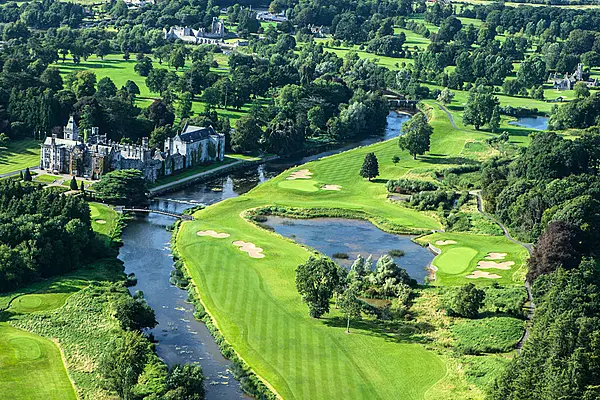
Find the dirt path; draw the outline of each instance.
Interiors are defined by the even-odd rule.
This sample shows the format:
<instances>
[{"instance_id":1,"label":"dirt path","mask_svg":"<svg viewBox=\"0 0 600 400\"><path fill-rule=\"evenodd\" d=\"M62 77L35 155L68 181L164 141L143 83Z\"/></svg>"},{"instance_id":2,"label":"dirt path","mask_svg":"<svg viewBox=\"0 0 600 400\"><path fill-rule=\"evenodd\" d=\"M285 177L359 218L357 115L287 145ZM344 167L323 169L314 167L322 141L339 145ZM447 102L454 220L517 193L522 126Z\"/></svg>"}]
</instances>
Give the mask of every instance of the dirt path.
<instances>
[{"instance_id":1,"label":"dirt path","mask_svg":"<svg viewBox=\"0 0 600 400\"><path fill-rule=\"evenodd\" d=\"M440 110L444 111L447 115L453 128L455 129L459 129L455 123L453 116L446 107L438 103L436 103L438 106Z\"/></svg>"},{"instance_id":2,"label":"dirt path","mask_svg":"<svg viewBox=\"0 0 600 400\"><path fill-rule=\"evenodd\" d=\"M500 226L503 231L506 238L512 242L524 247L531 256L533 248L532 244L522 242L512 237L505 225L494 217L483 210L482 198L479 191L470 191L469 193L476 196L477 200L477 208L480 213ZM527 322L525 331L522 337L516 346L517 353L520 354L522 348L529 336L529 324L533 317L535 306L532 295L530 282L526 280L524 284L527 292L528 298L527 314L526 316Z\"/></svg>"}]
</instances>

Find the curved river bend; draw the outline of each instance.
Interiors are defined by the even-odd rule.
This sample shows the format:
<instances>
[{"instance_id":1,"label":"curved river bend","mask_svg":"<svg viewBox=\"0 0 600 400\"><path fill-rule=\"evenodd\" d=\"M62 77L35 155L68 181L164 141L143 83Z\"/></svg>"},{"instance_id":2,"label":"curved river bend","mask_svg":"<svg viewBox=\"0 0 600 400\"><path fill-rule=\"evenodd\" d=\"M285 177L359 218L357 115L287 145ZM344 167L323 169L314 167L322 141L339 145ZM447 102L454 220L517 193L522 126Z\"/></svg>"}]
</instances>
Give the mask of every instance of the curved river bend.
<instances>
[{"instance_id":1,"label":"curved river bend","mask_svg":"<svg viewBox=\"0 0 600 400\"><path fill-rule=\"evenodd\" d=\"M223 357L205 325L193 318L193 306L187 302L187 292L171 284L169 280L173 264L170 249L171 233L165 229L173 224L173 218L157 214L150 214L135 217L124 230L122 237L123 243L119 257L124 263L126 273L135 273L138 284L129 289L132 293L142 290L149 304L155 311L158 324L152 331L157 341L157 353L169 365L190 363L201 365L206 377L206 399L234 399L247 398L229 370L229 361ZM249 171L234 173L164 195L161 199L152 200L151 208L180 212L197 204L210 205L242 194L275 176L290 165L262 165ZM367 222L339 220L339 224L351 224L355 230L374 236L374 241L384 238L386 246L405 250L406 256L397 261L407 269L413 278L422 281L425 275L424 268L432 257L419 253L418 245L403 243L409 239L382 232ZM301 164L325 156L399 136L402 123L409 119L409 115L390 112L387 119L388 123L384 137L370 138L319 154L295 160L293 164ZM351 254L361 252L364 256L372 252L374 257L390 250L381 244L375 247L363 246L364 239L345 243L352 248ZM329 256L331 247L326 243L306 242Z\"/></svg>"}]
</instances>

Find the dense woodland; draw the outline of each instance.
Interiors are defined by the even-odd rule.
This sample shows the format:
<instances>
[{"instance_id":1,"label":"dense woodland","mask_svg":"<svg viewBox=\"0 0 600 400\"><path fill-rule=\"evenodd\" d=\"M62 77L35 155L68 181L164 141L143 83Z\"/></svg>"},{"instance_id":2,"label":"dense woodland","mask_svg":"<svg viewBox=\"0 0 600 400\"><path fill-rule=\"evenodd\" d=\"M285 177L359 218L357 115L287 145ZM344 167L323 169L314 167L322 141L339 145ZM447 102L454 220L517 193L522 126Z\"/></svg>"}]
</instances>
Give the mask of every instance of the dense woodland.
<instances>
[{"instance_id":1,"label":"dense woodland","mask_svg":"<svg viewBox=\"0 0 600 400\"><path fill-rule=\"evenodd\" d=\"M103 242L96 239L91 229L90 211L86 201L72 196L68 197L50 190L44 190L35 186L25 185L12 181L0 182L0 292L12 290L38 279L68 272L80 267L85 263L101 257L105 250Z\"/></svg>"}]
</instances>

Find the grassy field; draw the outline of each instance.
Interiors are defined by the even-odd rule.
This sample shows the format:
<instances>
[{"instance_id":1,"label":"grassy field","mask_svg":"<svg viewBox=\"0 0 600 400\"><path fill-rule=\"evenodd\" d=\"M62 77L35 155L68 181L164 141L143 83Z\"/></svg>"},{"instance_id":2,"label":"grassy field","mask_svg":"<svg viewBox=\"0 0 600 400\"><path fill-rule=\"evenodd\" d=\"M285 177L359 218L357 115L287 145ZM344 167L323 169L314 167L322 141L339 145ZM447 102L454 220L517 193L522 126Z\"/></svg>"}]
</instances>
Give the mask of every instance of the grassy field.
<instances>
[{"instance_id":1,"label":"grassy field","mask_svg":"<svg viewBox=\"0 0 600 400\"><path fill-rule=\"evenodd\" d=\"M193 175L211 170L238 161L239 159L232 157L226 156L223 162L216 162L213 164L205 165L201 165L190 168L180 172L174 175L166 176L161 177L156 181L149 185L150 188L173 182L183 178L188 177Z\"/></svg>"},{"instance_id":2,"label":"grassy field","mask_svg":"<svg viewBox=\"0 0 600 400\"><path fill-rule=\"evenodd\" d=\"M503 236L475 235L460 233L441 232L419 238L418 241L425 244L430 243L440 249L442 253L433 260L433 265L437 268L435 285L462 285L467 283L486 284L498 283L503 284L513 284L522 282L524 264L528 254L522 246L511 242ZM479 261L491 261L484 259L489 252L507 253L503 259L493 261L500 262L515 262L508 270L490 269L480 269L499 276L502 278L496 279L481 278L471 279L465 277L478 270L477 266ZM439 245L435 242L448 240L455 242L455 244Z\"/></svg>"},{"instance_id":3,"label":"grassy field","mask_svg":"<svg viewBox=\"0 0 600 400\"><path fill-rule=\"evenodd\" d=\"M59 400L77 399L74 389L64 366L59 349L52 341L10 326L5 323L0 323L0 375L0 392L14 400L38 398L38 399Z\"/></svg>"},{"instance_id":4,"label":"grassy field","mask_svg":"<svg viewBox=\"0 0 600 400\"><path fill-rule=\"evenodd\" d=\"M196 213L196 221L184 223L177 236L177 246L200 293L207 310L211 313L225 337L249 364L285 398L386 398L407 399L438 398L445 391L436 384L453 367L442 357L400 334L397 330L375 326L367 322L354 329L351 335L343 334L344 324L336 309L319 320L309 318L306 307L301 301L294 284L295 268L309 256L309 251L282 237L253 225L242 217L245 210L267 206L310 209L334 209L365 213L375 224L421 230L441 229L441 225L434 215L417 211L388 201L384 184L387 180L407 175L431 179L431 172L463 163L466 159L461 155L467 142L478 142L485 151L491 151L484 141L491 134L452 127L445 113L436 106L430 110L434 131L430 153L415 160L405 152L400 151L395 140L360 148L312 162L287 171L240 197L224 201ZM486 251L503 251L520 258L521 253L502 237L465 235L463 247L475 248L493 244L498 246ZM359 178L358 172L367 152L374 152L379 159L380 176L372 182ZM230 243L237 240L249 241L262 248L265 258L253 259ZM227 239L197 236L198 231L208 229L230 233ZM309 180L287 180L291 173L307 168L312 174ZM471 269L472 257L457 261L461 270ZM340 191L321 190L323 184L340 185ZM391 159L397 154L401 161L395 166ZM453 382L462 379L457 371Z\"/></svg>"},{"instance_id":5,"label":"grassy field","mask_svg":"<svg viewBox=\"0 0 600 400\"><path fill-rule=\"evenodd\" d=\"M0 147L0 174L23 170L28 167L36 166L39 164L40 150L40 145L39 141L28 139L29 140L9 141L5 147Z\"/></svg>"},{"instance_id":6,"label":"grassy field","mask_svg":"<svg viewBox=\"0 0 600 400\"><path fill-rule=\"evenodd\" d=\"M98 235L102 235L108 238L115 224L117 219L117 215L115 211L111 208L106 205L99 203L93 203L89 203L89 205L91 214L92 228Z\"/></svg>"}]
</instances>

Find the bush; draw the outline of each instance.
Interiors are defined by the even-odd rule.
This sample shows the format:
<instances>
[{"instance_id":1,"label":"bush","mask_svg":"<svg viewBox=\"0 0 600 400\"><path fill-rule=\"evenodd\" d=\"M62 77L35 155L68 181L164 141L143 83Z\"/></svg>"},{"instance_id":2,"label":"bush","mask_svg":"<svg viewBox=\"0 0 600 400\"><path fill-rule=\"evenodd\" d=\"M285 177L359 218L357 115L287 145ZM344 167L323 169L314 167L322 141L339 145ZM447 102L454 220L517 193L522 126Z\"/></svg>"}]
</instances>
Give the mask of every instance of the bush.
<instances>
[{"instance_id":1,"label":"bush","mask_svg":"<svg viewBox=\"0 0 600 400\"><path fill-rule=\"evenodd\" d=\"M406 179L399 179L397 180L389 180L386 184L386 189L390 192L395 193L410 194L425 191L433 191L439 188L435 183L427 181L412 180Z\"/></svg>"},{"instance_id":2,"label":"bush","mask_svg":"<svg viewBox=\"0 0 600 400\"><path fill-rule=\"evenodd\" d=\"M454 292L444 299L444 306L449 316L458 316L468 318L475 318L479 315L479 310L482 306L485 299L485 291L478 289L473 283L469 283L454 290Z\"/></svg>"},{"instance_id":3,"label":"bush","mask_svg":"<svg viewBox=\"0 0 600 400\"><path fill-rule=\"evenodd\" d=\"M456 196L456 192L437 190L435 191L426 191L415 194L411 197L410 204L421 211L438 209L440 206L444 209L451 209L454 205L454 201Z\"/></svg>"}]
</instances>

